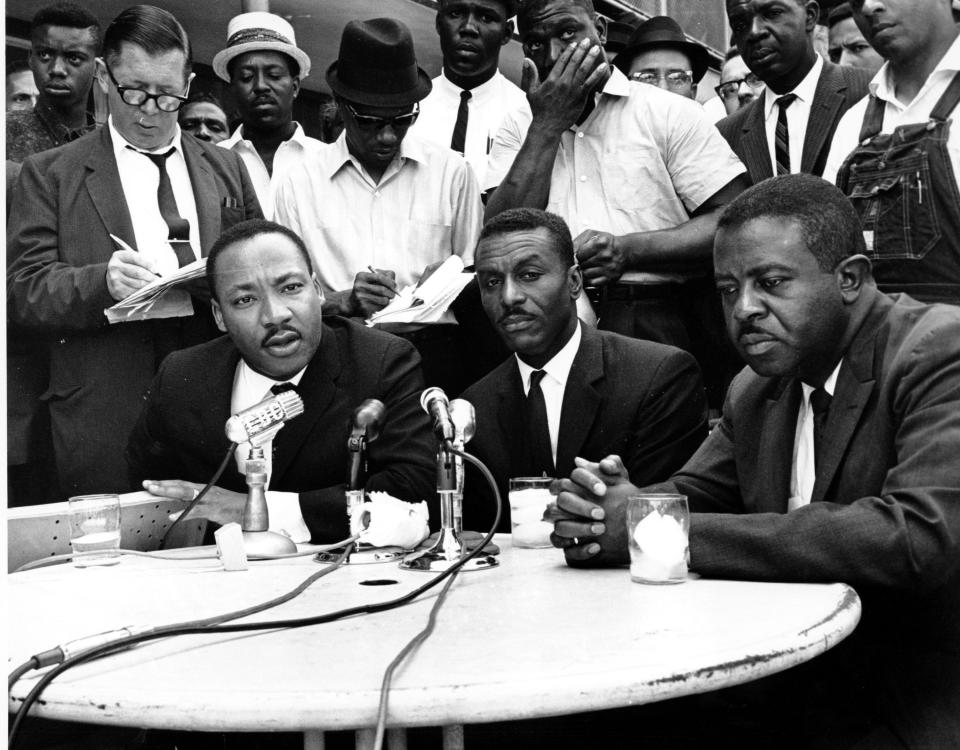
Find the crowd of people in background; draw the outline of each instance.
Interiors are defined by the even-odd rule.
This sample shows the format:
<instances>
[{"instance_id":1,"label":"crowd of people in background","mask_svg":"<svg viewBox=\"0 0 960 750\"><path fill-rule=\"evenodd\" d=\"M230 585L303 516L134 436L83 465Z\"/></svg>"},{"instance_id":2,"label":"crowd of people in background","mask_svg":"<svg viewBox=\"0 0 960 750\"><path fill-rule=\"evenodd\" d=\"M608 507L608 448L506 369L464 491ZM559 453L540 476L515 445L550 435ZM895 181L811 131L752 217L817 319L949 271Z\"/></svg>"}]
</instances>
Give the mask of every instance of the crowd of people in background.
<instances>
[{"instance_id":1,"label":"crowd of people in background","mask_svg":"<svg viewBox=\"0 0 960 750\"><path fill-rule=\"evenodd\" d=\"M310 419L282 434L274 468L274 509L298 541L340 538L342 444L309 425L342 423L357 401L374 393L394 410L395 451L381 438L371 460L372 486L412 501L431 493L429 431L411 396L425 384L470 397L490 420L476 442L501 483L519 473L568 477L555 539L574 566L620 561L607 545L619 535L614 501L634 487L665 481L700 501L705 516L762 514L778 492L793 526L754 516L741 528L718 521L698 536L705 571L786 580L856 580L870 593L921 589L935 578L937 607L953 594L956 567L929 573L953 549L938 519L957 515L930 487L911 505L917 472L930 471L955 495L957 477L931 469L930 443L957 431L943 403L955 404L950 347L931 352L930 338L956 328L954 305L960 305L960 3L943 0L849 0L822 12L815 0L725 0L732 42L721 61L667 16L652 17L630 30L617 29L586 0L438 0L435 23L443 70L432 80L418 64L412 32L397 18L355 19L344 26L335 63L318 73L287 19L259 10L232 17L211 66L232 100L229 106L195 85L190 33L170 11L147 5L129 7L105 25L81 5L65 2L40 9L31 20L29 60L8 66L6 85L8 502L16 506L139 488L188 501L220 460L212 437L227 415L255 403L277 385L302 389ZM758 454L783 462L769 432L779 402L787 446L816 429L811 391L853 389L853 375L887 401L869 400L874 437L897 447L869 455L859 431L853 460L820 480L824 459L792 453L780 485L756 466ZM888 719L901 748L959 736L960 677L918 647L898 674L914 696L892 684ZM425 321L360 327L406 288L421 283L453 255L478 276L443 314ZM135 320L109 324L103 312L154 280L210 255L218 276L176 289ZM310 76L323 75L331 95L309 135L294 117L294 103ZM209 517L226 523L242 508L242 461L206 501ZM499 71L500 51L517 37L525 54L519 87ZM913 713L922 681L945 686L946 694ZM834 715L819 727L853 738L864 726ZM891 475L910 514L876 498ZM790 401L769 384L787 375L800 377ZM93 86L107 102L106 122L90 112ZM878 556L895 561L855 576L849 571ZM833 497L851 516L809 509ZM714 97L702 89L710 65L720 68ZM959 652L944 635L945 661L960 664ZM323 466L287 454L302 444ZM898 541L912 533L923 537L908 553ZM937 435L916 425L938 414ZM792 342L794 358L777 353L780 340ZM818 33L828 38L827 58L816 50ZM868 357L879 327L888 338ZM791 568L772 562L778 545ZM883 642L871 623L869 648Z\"/></svg>"}]
</instances>

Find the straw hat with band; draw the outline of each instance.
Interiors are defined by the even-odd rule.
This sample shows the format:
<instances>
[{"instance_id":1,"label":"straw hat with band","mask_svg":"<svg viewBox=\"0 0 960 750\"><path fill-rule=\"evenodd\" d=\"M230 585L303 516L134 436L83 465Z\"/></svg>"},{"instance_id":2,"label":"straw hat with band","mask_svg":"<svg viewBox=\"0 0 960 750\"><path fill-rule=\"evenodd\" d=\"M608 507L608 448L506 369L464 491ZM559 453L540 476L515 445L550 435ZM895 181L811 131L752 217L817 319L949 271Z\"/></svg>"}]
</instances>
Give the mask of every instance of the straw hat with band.
<instances>
[{"instance_id":1,"label":"straw hat with band","mask_svg":"<svg viewBox=\"0 0 960 750\"><path fill-rule=\"evenodd\" d=\"M230 83L229 64L233 59L248 52L257 51L276 51L287 55L295 61L299 67L299 79L308 77L311 65L309 56L296 46L296 38L291 24L281 17L271 13L258 11L240 14L229 21L227 31L227 46L213 57L212 66L217 76Z\"/></svg>"},{"instance_id":2,"label":"straw hat with band","mask_svg":"<svg viewBox=\"0 0 960 750\"><path fill-rule=\"evenodd\" d=\"M402 107L414 104L427 96L433 87L429 77L417 64L411 32L403 23L391 18L379 18L366 21L350 21L343 30L338 58L327 70L326 79L332 91L345 100L362 105L378 107Z\"/></svg>"}]
</instances>

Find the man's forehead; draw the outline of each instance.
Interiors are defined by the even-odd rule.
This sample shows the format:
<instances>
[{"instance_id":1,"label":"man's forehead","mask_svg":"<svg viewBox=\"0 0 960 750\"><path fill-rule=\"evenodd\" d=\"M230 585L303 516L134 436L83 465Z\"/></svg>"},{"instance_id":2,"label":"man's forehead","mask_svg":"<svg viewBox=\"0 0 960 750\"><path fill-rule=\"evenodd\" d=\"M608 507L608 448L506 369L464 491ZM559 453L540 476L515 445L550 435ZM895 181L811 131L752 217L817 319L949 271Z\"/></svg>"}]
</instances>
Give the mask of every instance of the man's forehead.
<instances>
[{"instance_id":1,"label":"man's forehead","mask_svg":"<svg viewBox=\"0 0 960 750\"><path fill-rule=\"evenodd\" d=\"M274 66L283 67L290 71L290 58L286 55L280 52L272 50L252 50L237 57L232 66L236 69L240 69L246 67L269 67Z\"/></svg>"},{"instance_id":2,"label":"man's forehead","mask_svg":"<svg viewBox=\"0 0 960 750\"><path fill-rule=\"evenodd\" d=\"M96 47L96 33L93 27L78 28L61 26L50 24L45 24L35 29L30 40L35 44L58 44L65 47Z\"/></svg>"},{"instance_id":3,"label":"man's forehead","mask_svg":"<svg viewBox=\"0 0 960 750\"><path fill-rule=\"evenodd\" d=\"M544 0L540 2L528 2L517 18L522 31L539 24L550 24L572 16L582 20L593 20L592 4L578 0Z\"/></svg>"},{"instance_id":4,"label":"man's forehead","mask_svg":"<svg viewBox=\"0 0 960 750\"><path fill-rule=\"evenodd\" d=\"M516 230L484 238L478 245L476 253L476 267L478 272L487 267L510 266L536 259L551 259L559 257L554 246L555 240L546 228L538 227L534 229Z\"/></svg>"}]
</instances>

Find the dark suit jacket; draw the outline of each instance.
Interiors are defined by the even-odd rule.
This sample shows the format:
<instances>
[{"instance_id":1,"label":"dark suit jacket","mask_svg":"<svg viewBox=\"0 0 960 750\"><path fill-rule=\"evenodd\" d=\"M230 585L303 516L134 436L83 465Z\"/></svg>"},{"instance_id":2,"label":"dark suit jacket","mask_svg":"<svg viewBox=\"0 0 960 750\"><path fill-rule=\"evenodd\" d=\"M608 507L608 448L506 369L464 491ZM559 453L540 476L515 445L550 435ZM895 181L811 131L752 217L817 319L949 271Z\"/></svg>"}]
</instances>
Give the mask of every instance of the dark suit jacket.
<instances>
[{"instance_id":1,"label":"dark suit jacket","mask_svg":"<svg viewBox=\"0 0 960 750\"><path fill-rule=\"evenodd\" d=\"M382 490L406 501L428 500L434 525L440 519L436 504L435 461L436 443L418 399L423 386L419 355L407 341L337 317L326 318L320 346L297 387L306 411L283 426L273 441L274 452L270 485L271 490L299 492L302 513L316 543L339 541L348 535L345 494L349 457L347 443L353 410L366 398L378 398L386 405L386 420L379 437L369 444L367 490ZM146 404L129 442L127 453L131 484L137 487L143 479L180 479L196 482L210 481L230 444L223 431L229 417L234 377L240 354L227 336L210 342L171 354L162 365L146 397ZM218 484L225 489L247 492L245 481L232 458Z\"/></svg>"},{"instance_id":2,"label":"dark suit jacket","mask_svg":"<svg viewBox=\"0 0 960 750\"><path fill-rule=\"evenodd\" d=\"M825 61L816 88L806 131L801 160L801 172L822 176L835 130L842 115L854 104L867 94L867 86L872 76L867 70L837 65ZM772 167L764 120L763 96L716 123L718 129L747 168L752 182L756 183L773 176Z\"/></svg>"},{"instance_id":3,"label":"dark suit jacket","mask_svg":"<svg viewBox=\"0 0 960 750\"><path fill-rule=\"evenodd\" d=\"M49 342L50 374L43 398L49 405L56 463L62 495L127 490L123 447L140 410L142 397L166 352L210 338L216 333L207 304L194 300L196 314L188 318L107 325L103 310L114 304L105 281L107 262L117 247L109 236L110 232L136 248L132 224L125 202L108 129L103 128L62 147L26 158L16 187L8 227L8 316L17 326ZM184 133L183 148L196 202L202 253L206 254L223 229L243 220L262 216L252 183L239 157L233 152L210 146Z\"/></svg>"},{"instance_id":4,"label":"dark suit jacket","mask_svg":"<svg viewBox=\"0 0 960 750\"><path fill-rule=\"evenodd\" d=\"M692 357L679 349L595 329L581 324L582 339L564 391L557 450L557 477L570 476L576 456L596 461L613 452L621 456L630 472L651 482L667 477L693 453L706 434L706 401L700 373ZM516 358L512 356L491 373L465 391L462 397L474 405L477 415L476 435L466 448L486 463L497 481L504 506L499 530L510 531L507 491L509 477L529 475L523 446L525 398ZM464 528L487 531L494 518L493 498L480 474L468 469L465 488Z\"/></svg>"},{"instance_id":5,"label":"dark suit jacket","mask_svg":"<svg viewBox=\"0 0 960 750\"><path fill-rule=\"evenodd\" d=\"M660 490L686 493L693 513L690 535L691 566L702 575L722 578L800 582L847 582L855 587L863 602L862 621L849 641L868 670L863 682L880 701L885 719L908 748L960 747L960 381L960 310L947 305L925 306L902 294L891 298L880 294L844 357L826 427L826 462L818 467L811 504L787 513L793 445L800 398L799 382L792 378L764 378L746 368L731 385L721 421L690 461Z\"/></svg>"}]
</instances>

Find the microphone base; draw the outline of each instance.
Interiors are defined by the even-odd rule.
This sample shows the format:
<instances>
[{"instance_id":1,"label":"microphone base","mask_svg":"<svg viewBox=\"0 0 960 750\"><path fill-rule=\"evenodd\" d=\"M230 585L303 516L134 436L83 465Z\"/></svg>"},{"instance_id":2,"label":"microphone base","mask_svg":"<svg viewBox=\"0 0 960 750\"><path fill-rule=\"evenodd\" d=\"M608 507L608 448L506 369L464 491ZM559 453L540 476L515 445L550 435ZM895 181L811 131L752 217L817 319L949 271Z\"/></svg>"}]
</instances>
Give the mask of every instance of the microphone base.
<instances>
[{"instance_id":1,"label":"microphone base","mask_svg":"<svg viewBox=\"0 0 960 750\"><path fill-rule=\"evenodd\" d=\"M390 562L395 562L410 551L398 546L377 547L364 543L358 545L343 563L346 564L372 564ZM341 553L337 551L319 552L314 557L314 561L321 563L334 563Z\"/></svg>"},{"instance_id":2,"label":"microphone base","mask_svg":"<svg viewBox=\"0 0 960 750\"><path fill-rule=\"evenodd\" d=\"M446 571L457 563L460 558L449 559L443 553L429 549L421 552L417 552L407 556L399 565L400 569L421 572L439 572ZM478 555L467 562L460 570L465 572L477 570L487 570L498 566L499 562L493 555Z\"/></svg>"},{"instance_id":3,"label":"microphone base","mask_svg":"<svg viewBox=\"0 0 960 750\"><path fill-rule=\"evenodd\" d=\"M243 531L243 538L244 548L248 557L253 558L289 554L297 553L296 544L287 536L275 532L265 531Z\"/></svg>"}]
</instances>

